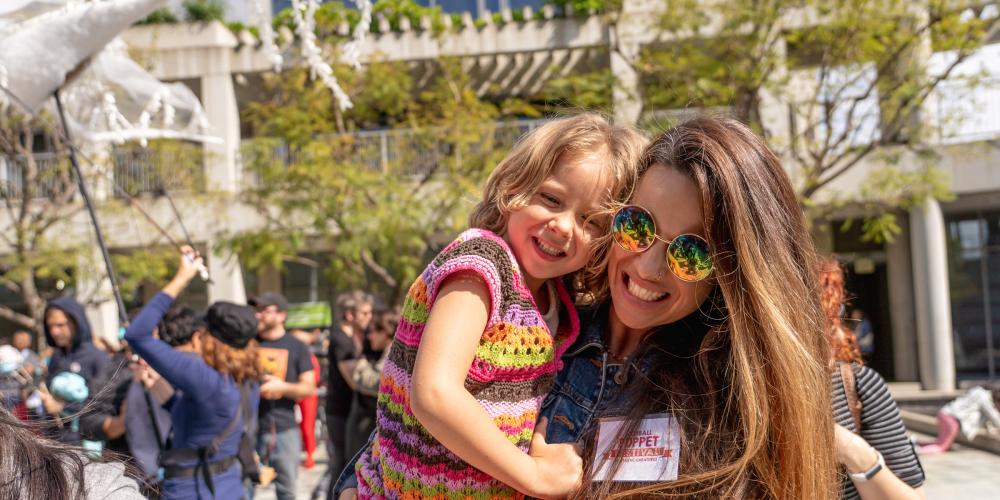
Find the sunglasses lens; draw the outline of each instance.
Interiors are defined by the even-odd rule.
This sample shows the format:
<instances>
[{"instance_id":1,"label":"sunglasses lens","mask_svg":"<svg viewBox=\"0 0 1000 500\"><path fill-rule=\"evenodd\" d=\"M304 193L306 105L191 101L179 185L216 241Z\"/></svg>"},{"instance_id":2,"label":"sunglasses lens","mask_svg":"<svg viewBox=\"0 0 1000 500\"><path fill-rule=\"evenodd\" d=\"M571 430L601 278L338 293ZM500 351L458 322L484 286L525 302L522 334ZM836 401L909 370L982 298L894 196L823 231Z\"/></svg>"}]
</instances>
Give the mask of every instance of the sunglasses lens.
<instances>
[{"instance_id":1,"label":"sunglasses lens","mask_svg":"<svg viewBox=\"0 0 1000 500\"><path fill-rule=\"evenodd\" d=\"M612 225L612 233L615 240L623 249L633 252L643 251L654 243L655 225L650 214L639 207L628 206L622 208L615 214Z\"/></svg>"},{"instance_id":2,"label":"sunglasses lens","mask_svg":"<svg viewBox=\"0 0 1000 500\"><path fill-rule=\"evenodd\" d=\"M668 249L668 263L673 273L682 280L692 282L707 278L712 271L713 263L708 244L705 240L695 235L686 234L679 236L672 241Z\"/></svg>"}]
</instances>

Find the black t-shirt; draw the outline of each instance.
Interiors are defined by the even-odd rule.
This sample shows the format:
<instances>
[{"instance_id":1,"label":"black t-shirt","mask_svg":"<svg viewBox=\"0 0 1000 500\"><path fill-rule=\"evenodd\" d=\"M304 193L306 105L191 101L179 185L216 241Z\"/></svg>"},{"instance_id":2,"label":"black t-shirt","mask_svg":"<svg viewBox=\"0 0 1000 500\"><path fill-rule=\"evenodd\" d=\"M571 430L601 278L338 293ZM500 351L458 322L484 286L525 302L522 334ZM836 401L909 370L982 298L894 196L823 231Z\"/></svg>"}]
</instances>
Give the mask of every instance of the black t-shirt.
<instances>
[{"instance_id":1,"label":"black t-shirt","mask_svg":"<svg viewBox=\"0 0 1000 500\"><path fill-rule=\"evenodd\" d=\"M328 356L328 369L326 407L327 413L331 415L345 417L349 414L352 404L353 392L336 366L340 362L357 359L359 355L355 341L340 329L334 329L330 336Z\"/></svg>"},{"instance_id":2,"label":"black t-shirt","mask_svg":"<svg viewBox=\"0 0 1000 500\"><path fill-rule=\"evenodd\" d=\"M287 382L298 383L301 374L313 370L309 349L306 345L291 335L287 333L280 338L272 341L258 339L259 346L258 353L263 373L282 378ZM282 431L296 426L294 414L295 400L284 398L276 400L269 400L261 398L259 409L259 427L262 432L269 432L273 423L276 431Z\"/></svg>"}]
</instances>

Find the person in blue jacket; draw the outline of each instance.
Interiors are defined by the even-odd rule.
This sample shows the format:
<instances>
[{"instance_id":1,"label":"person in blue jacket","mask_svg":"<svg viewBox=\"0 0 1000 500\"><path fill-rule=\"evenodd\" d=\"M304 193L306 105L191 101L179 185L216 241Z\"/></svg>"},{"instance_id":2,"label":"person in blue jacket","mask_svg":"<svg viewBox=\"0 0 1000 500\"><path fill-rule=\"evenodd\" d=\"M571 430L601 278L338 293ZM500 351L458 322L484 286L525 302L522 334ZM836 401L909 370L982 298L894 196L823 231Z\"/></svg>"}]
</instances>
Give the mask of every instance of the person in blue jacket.
<instances>
[{"instance_id":1,"label":"person in blue jacket","mask_svg":"<svg viewBox=\"0 0 1000 500\"><path fill-rule=\"evenodd\" d=\"M110 361L110 357L93 344L91 326L85 315L84 309L73 297L65 296L53 300L47 305L44 316L44 333L48 345L53 348L53 353L48 362L46 385L51 386L52 381L59 373L66 372L78 374L89 384ZM87 401L76 403L65 403L43 390L40 395L46 415L74 414L83 409ZM66 443L79 444L81 440L80 431L72 426L53 428L54 433L53 438Z\"/></svg>"},{"instance_id":2,"label":"person in blue jacket","mask_svg":"<svg viewBox=\"0 0 1000 500\"><path fill-rule=\"evenodd\" d=\"M165 479L162 486L162 499L243 499L242 470L239 458L240 444L249 427L244 425L244 415L255 416L259 402L259 391L256 348L257 319L252 308L221 301L210 305L205 316L205 328L192 336L189 349L180 350L153 336L154 330L175 299L198 273L202 260L191 248L184 248L177 275L140 311L124 336L132 349L176 391L169 395L154 387L153 392L160 398L166 398L165 406L171 412L172 439L161 459Z\"/></svg>"}]
</instances>

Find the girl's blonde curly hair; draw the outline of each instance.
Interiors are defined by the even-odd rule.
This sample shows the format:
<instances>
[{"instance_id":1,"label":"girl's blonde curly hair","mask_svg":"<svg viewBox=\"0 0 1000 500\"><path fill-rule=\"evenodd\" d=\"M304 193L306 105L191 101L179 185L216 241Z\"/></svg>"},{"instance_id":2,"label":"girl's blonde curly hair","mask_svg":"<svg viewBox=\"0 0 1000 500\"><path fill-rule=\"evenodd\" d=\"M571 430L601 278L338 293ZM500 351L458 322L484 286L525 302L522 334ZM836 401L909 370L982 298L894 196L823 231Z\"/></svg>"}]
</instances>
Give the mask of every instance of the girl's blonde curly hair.
<instances>
[{"instance_id":1,"label":"girl's blonde curly hair","mask_svg":"<svg viewBox=\"0 0 1000 500\"><path fill-rule=\"evenodd\" d=\"M636 179L636 167L647 141L643 135L631 127L613 124L601 113L585 112L550 121L528 133L519 140L509 155L500 162L487 180L482 201L477 204L470 216L470 226L489 230L499 234L505 234L510 212L525 205L542 182L552 175L559 160L565 154L600 154L606 158L609 183L607 195L602 205L601 217L606 220L614 209L628 198ZM594 243L587 265L569 280L577 293L585 293L591 297L603 297L607 292L606 260L610 235L604 235Z\"/></svg>"}]
</instances>

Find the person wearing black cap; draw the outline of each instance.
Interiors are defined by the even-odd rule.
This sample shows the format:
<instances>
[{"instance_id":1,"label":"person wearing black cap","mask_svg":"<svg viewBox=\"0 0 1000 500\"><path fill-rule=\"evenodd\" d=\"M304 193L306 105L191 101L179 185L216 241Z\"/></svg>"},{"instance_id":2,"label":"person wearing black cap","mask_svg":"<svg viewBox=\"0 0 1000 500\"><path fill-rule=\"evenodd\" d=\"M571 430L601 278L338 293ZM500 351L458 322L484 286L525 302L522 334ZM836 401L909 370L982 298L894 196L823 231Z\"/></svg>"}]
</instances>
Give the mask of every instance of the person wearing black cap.
<instances>
[{"instance_id":1,"label":"person wearing black cap","mask_svg":"<svg viewBox=\"0 0 1000 500\"><path fill-rule=\"evenodd\" d=\"M216 302L209 307L204 318L205 326L191 337L191 350L179 351L153 336L153 331L174 300L197 274L201 259L191 248L184 248L178 271L172 281L145 306L128 329L125 337L132 349L177 390L164 404L170 410L173 427L171 443L160 459L165 473L162 491L163 499L242 499L243 493L240 443L247 428L251 428L259 401L256 343L257 321L252 308L226 302ZM244 420L252 424L245 427Z\"/></svg>"},{"instance_id":2,"label":"person wearing black cap","mask_svg":"<svg viewBox=\"0 0 1000 500\"><path fill-rule=\"evenodd\" d=\"M259 426L257 450L262 462L274 468L276 473L276 495L278 500L295 499L296 483L302 445L300 432L295 419L294 409L296 401L316 393L315 375L308 346L287 332L284 327L288 306L286 299L278 293L265 293L248 301L256 309L258 353L263 382L260 388L261 400L259 411ZM251 499L254 492L248 490Z\"/></svg>"}]
</instances>

